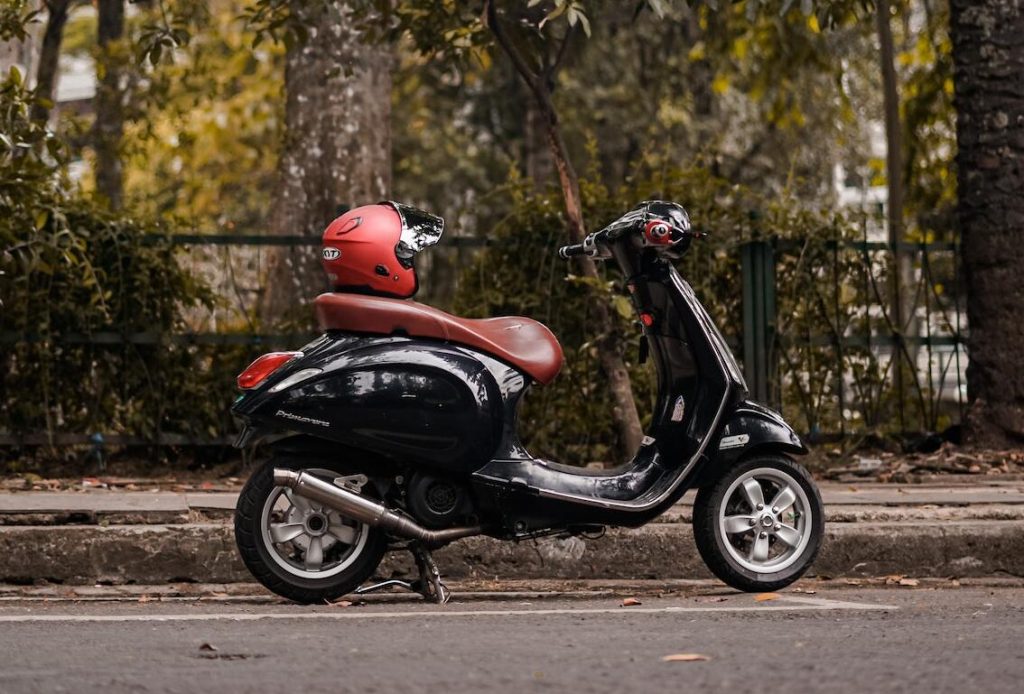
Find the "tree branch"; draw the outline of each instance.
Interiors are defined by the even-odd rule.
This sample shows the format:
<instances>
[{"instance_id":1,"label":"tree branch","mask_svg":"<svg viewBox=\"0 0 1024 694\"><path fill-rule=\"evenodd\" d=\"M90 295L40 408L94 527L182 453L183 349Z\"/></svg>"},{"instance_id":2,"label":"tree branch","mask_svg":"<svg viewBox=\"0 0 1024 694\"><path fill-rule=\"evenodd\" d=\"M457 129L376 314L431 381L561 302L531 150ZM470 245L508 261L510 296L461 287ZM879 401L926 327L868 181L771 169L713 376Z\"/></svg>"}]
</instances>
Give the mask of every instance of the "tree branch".
<instances>
[{"instance_id":1,"label":"tree branch","mask_svg":"<svg viewBox=\"0 0 1024 694\"><path fill-rule=\"evenodd\" d=\"M538 91L541 85L539 76L531 69L523 55L515 48L500 22L494 4L492 0L484 0L484 24L491 30L502 49L510 58L514 67L530 88L540 97Z\"/></svg>"},{"instance_id":2,"label":"tree branch","mask_svg":"<svg viewBox=\"0 0 1024 694\"><path fill-rule=\"evenodd\" d=\"M576 26L570 25L567 29L558 50L555 60L546 71L545 78L549 85L549 89L553 85L554 79L561 67L568 52L568 47L575 34Z\"/></svg>"}]
</instances>

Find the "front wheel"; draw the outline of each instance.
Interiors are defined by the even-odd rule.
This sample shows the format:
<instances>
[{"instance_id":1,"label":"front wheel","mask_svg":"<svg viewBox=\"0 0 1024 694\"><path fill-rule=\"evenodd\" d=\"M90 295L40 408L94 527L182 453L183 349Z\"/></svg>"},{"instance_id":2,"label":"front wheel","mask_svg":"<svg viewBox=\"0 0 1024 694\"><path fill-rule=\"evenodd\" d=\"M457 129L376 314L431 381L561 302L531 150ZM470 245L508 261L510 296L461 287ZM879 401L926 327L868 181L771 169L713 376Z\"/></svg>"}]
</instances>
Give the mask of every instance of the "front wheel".
<instances>
[{"instance_id":1,"label":"front wheel","mask_svg":"<svg viewBox=\"0 0 1024 694\"><path fill-rule=\"evenodd\" d=\"M725 583L740 590L753 592L777 590L794 582L809 568L819 549L824 531L824 511L819 492L805 469L785 456L757 456L745 460L699 491L694 505L693 518L694 535L699 553L711 571Z\"/></svg>"}]
</instances>

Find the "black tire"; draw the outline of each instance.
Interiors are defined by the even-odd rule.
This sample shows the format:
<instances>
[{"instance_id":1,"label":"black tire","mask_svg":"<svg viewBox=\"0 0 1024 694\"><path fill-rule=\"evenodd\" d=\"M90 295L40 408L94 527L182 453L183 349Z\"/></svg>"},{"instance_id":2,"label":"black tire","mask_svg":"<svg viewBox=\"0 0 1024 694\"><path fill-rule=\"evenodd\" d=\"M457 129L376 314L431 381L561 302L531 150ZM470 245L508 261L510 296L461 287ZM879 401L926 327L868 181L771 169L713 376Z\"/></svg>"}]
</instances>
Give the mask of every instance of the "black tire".
<instances>
[{"instance_id":1,"label":"black tire","mask_svg":"<svg viewBox=\"0 0 1024 694\"><path fill-rule=\"evenodd\" d=\"M274 549L266 547L262 530L264 505L276 488L272 477L273 467L279 467L297 470L311 467L291 458L274 457L252 475L240 494L235 513L235 540L241 556L247 568L260 583L273 592L292 601L306 604L332 601L355 590L373 574L387 550L388 541L384 533L377 528L365 527L366 540L350 565L340 572L322 579L306 578L289 573L268 554ZM318 461L315 468L332 469L332 465ZM352 474L339 469L339 473Z\"/></svg>"},{"instance_id":2,"label":"black tire","mask_svg":"<svg viewBox=\"0 0 1024 694\"><path fill-rule=\"evenodd\" d=\"M824 532L824 510L820 495L809 473L801 466L787 457L779 455L758 455L744 460L698 491L693 511L693 528L698 551L709 569L726 584L741 591L754 592L774 591L788 586L806 572L814 560L820 547ZM799 552L792 550L796 558L778 571L758 572L740 564L738 559L732 555L726 545L729 540L723 534L719 521L719 514L723 504L736 502L724 498L732 484L748 473L761 468L780 471L797 483L804 493L811 519L803 526L810 534L805 546ZM780 540L772 534L768 540L774 546ZM757 516L757 510L750 510L751 516ZM735 490L729 496L735 498ZM779 549L787 547L784 542Z\"/></svg>"}]
</instances>

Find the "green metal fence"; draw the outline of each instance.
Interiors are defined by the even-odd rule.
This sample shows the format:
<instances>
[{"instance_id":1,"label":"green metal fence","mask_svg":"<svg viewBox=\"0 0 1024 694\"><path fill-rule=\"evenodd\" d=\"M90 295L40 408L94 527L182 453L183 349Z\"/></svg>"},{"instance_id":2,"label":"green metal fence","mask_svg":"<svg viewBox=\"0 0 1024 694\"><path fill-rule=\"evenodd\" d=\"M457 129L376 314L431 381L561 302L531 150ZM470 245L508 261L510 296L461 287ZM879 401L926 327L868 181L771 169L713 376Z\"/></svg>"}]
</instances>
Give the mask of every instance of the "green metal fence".
<instances>
[{"instance_id":1,"label":"green metal fence","mask_svg":"<svg viewBox=\"0 0 1024 694\"><path fill-rule=\"evenodd\" d=\"M784 410L800 429L816 438L936 431L959 421L965 405L964 370L966 366L958 246L949 243L887 244L865 240L798 241L767 238L740 244L742 325L731 324L728 316L716 316L732 344L738 345L752 397ZM112 349L125 346L232 347L255 353L259 348L303 344L312 336L303 332L277 333L212 331L171 334L107 331L88 334L63 334L59 343ZM231 437L158 433L148 437L87 432L50 432L0 433L0 446L37 445L90 445L223 446ZM153 241L191 247L256 248L319 246L319 237L182 234L152 237ZM0 332L0 345L55 341L41 334ZM472 237L450 237L444 246L455 251L483 247L488 241ZM890 298L902 292L909 311L903 324L893 320ZM902 261L911 280L900 287L900 275L891 269Z\"/></svg>"},{"instance_id":2,"label":"green metal fence","mask_svg":"<svg viewBox=\"0 0 1024 694\"><path fill-rule=\"evenodd\" d=\"M743 294L742 357L751 394L757 399L784 409L804 431L821 438L864 434L901 435L938 431L960 422L966 403L965 329L958 245L951 243L903 243L895 245L865 240L833 240L814 244L772 239L747 242L740 247Z\"/></svg>"}]
</instances>

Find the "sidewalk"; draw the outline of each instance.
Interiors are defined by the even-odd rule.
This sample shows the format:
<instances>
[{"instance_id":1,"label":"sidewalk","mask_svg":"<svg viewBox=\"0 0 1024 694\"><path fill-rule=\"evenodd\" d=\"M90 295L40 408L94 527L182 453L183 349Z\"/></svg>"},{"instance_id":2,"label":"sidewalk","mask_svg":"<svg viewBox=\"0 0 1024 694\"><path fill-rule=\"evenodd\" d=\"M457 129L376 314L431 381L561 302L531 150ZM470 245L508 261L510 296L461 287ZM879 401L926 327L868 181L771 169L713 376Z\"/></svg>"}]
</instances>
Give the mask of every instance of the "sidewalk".
<instances>
[{"instance_id":1,"label":"sidewalk","mask_svg":"<svg viewBox=\"0 0 1024 694\"><path fill-rule=\"evenodd\" d=\"M172 582L231 583L252 581L237 556L230 523L236 496L235 492L87 491L0 493L0 583L153 584ZM1024 482L997 482L988 484L885 485L823 483L821 487L827 515L827 538L812 573L820 577L857 577L895 574L920 577L1024 576ZM600 540L550 539L511 545L481 537L462 540L436 554L444 575L461 579L703 579L709 576L697 554L689 526L693 493L658 521L638 530L613 530ZM408 573L412 568L405 556L397 555L382 566L382 573Z\"/></svg>"}]
</instances>

